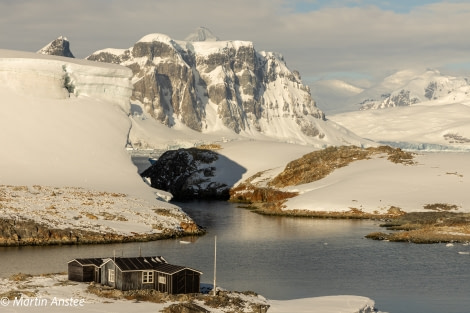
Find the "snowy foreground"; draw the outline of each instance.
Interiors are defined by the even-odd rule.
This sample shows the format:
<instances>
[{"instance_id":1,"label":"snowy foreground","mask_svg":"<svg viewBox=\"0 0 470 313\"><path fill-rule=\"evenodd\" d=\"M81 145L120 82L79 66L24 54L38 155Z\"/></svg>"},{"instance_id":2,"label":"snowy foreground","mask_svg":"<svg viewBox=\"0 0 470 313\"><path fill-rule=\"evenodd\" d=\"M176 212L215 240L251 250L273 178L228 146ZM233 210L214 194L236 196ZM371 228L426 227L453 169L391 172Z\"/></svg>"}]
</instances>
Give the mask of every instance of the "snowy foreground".
<instances>
[{"instance_id":1,"label":"snowy foreground","mask_svg":"<svg viewBox=\"0 0 470 313\"><path fill-rule=\"evenodd\" d=\"M109 298L102 298L86 291L88 284L67 281L67 275L46 275L42 276L26 277L15 281L0 279L0 304L3 312L61 312L68 310L83 312L129 312L133 311L144 312L158 312L172 304L171 302L163 303L152 303L143 301L127 300L120 300ZM337 312L348 313L365 313L374 312L374 301L364 297L352 296L335 296L283 301L266 300L261 296L252 296L240 294L241 299L250 303L266 304L270 306L268 313L316 312L321 313ZM195 302L211 312L218 313L229 312L231 308L219 309L208 307L201 301Z\"/></svg>"},{"instance_id":2,"label":"snowy foreground","mask_svg":"<svg viewBox=\"0 0 470 313\"><path fill-rule=\"evenodd\" d=\"M2 145L0 156L0 184L2 188L0 198L13 199L9 205L2 206L2 217L21 215L54 225L67 227L71 225L95 228L103 227L122 233L149 231L149 224L143 220L157 208L174 210L180 214L184 214L165 201L169 195L161 191L158 195L142 181L125 148L130 141L139 141L153 148L189 146L204 142L229 141L221 151L246 168L244 173L231 173L229 167L224 173L232 185L261 170L282 167L285 163L310 151L309 147L277 142L242 140L230 132L204 135L179 127L172 130L152 122L147 116L129 116L128 100L130 93L130 70L119 66L12 51L0 50L0 115L0 138ZM54 298L80 300L85 299L85 305L75 309L88 312L127 312L137 310L141 312L155 312L165 305L141 302L102 300L85 293L85 285L62 284L64 276L35 278L26 283L2 280L0 285L2 312L45 311L44 307L16 306L4 297L3 293L18 287L39 290L32 297L42 297L50 305ZM272 312L370 312L374 302L368 298L352 296L337 296L297 300L269 302ZM47 312L63 312L64 306L48 306ZM165 227L179 228L178 223L168 222ZM148 218L163 219L154 215ZM94 198L97 193L103 197ZM80 196L72 199L73 194Z\"/></svg>"}]
</instances>

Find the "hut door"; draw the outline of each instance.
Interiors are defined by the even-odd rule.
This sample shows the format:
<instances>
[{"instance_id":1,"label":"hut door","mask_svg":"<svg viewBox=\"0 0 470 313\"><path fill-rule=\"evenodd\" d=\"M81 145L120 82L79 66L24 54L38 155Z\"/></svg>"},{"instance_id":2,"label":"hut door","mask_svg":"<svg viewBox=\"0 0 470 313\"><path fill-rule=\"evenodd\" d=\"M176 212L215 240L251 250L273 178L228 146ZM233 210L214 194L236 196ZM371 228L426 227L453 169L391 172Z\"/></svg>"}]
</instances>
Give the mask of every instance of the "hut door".
<instances>
[{"instance_id":1,"label":"hut door","mask_svg":"<svg viewBox=\"0 0 470 313\"><path fill-rule=\"evenodd\" d=\"M183 271L183 273L179 275L177 275L177 283L176 281L177 287L177 294L182 294L186 293L186 276Z\"/></svg>"},{"instance_id":2,"label":"hut door","mask_svg":"<svg viewBox=\"0 0 470 313\"><path fill-rule=\"evenodd\" d=\"M101 273L100 269L97 266L95 269L94 280L94 282L99 283L101 283L100 275Z\"/></svg>"}]
</instances>

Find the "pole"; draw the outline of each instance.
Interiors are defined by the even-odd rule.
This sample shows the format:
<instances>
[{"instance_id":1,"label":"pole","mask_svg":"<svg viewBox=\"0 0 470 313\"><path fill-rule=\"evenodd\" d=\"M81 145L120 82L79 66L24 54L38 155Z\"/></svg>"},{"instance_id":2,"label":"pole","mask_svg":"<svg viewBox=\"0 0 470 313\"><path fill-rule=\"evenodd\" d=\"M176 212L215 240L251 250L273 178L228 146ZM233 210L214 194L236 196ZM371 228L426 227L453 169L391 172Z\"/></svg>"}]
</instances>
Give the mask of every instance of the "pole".
<instances>
[{"instance_id":1,"label":"pole","mask_svg":"<svg viewBox=\"0 0 470 313\"><path fill-rule=\"evenodd\" d=\"M216 254L217 238L215 235L214 240L214 280L213 287L214 297L216 294Z\"/></svg>"}]
</instances>

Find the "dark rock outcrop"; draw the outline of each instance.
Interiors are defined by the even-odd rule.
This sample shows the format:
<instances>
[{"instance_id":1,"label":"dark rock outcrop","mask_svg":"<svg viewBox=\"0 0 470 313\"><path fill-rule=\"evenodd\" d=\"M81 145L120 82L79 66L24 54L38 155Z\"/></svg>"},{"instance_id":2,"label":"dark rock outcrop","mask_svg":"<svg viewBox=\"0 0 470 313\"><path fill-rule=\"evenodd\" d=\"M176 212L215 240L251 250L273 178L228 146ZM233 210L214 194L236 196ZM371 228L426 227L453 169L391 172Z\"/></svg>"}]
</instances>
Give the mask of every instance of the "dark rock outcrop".
<instances>
[{"instance_id":1,"label":"dark rock outcrop","mask_svg":"<svg viewBox=\"0 0 470 313\"><path fill-rule=\"evenodd\" d=\"M74 58L74 56L71 51L70 48L70 44L66 37L61 36L56 39L38 51L37 52L37 53L49 55L63 56L65 57Z\"/></svg>"},{"instance_id":2,"label":"dark rock outcrop","mask_svg":"<svg viewBox=\"0 0 470 313\"><path fill-rule=\"evenodd\" d=\"M216 176L216 168L214 163L219 159L219 155L213 151L194 148L187 149L171 150L166 152L149 168L140 175L144 177L150 178L152 187L170 192L176 200L203 199L221 199L225 200L229 198L229 192L230 186L223 182L217 181Z\"/></svg>"}]
</instances>

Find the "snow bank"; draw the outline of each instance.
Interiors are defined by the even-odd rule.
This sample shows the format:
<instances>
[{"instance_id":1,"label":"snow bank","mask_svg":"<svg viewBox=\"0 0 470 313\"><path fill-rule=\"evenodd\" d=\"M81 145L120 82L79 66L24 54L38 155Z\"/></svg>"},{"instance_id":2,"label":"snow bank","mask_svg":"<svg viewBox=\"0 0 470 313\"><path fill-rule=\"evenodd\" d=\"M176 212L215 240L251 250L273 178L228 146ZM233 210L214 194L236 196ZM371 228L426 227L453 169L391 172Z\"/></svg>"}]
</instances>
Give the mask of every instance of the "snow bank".
<instances>
[{"instance_id":1,"label":"snow bank","mask_svg":"<svg viewBox=\"0 0 470 313\"><path fill-rule=\"evenodd\" d=\"M369 298L356 296L340 295L342 296L330 296L311 298L291 300L281 301L273 300L269 301L270 305L269 313L289 313L293 312L300 313L309 313L313 312L318 313L329 313L333 312L350 313L370 313L377 312L374 307L375 302Z\"/></svg>"}]
</instances>

